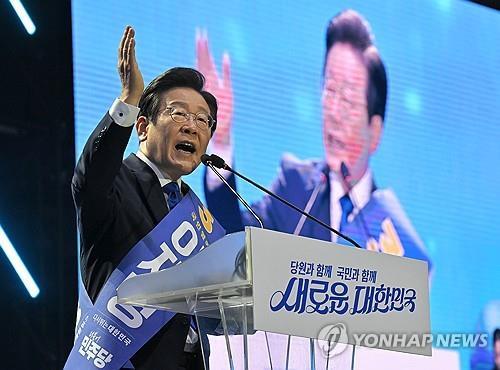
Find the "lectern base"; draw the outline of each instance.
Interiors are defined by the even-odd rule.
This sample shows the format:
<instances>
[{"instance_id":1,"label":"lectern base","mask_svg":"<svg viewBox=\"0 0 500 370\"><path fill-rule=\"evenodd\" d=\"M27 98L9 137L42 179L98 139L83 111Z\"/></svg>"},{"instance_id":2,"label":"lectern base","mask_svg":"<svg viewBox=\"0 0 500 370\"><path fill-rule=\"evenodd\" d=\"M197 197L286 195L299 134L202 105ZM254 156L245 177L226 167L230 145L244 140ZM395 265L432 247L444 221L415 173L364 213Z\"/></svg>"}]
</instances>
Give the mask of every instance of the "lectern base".
<instances>
[{"instance_id":1,"label":"lectern base","mask_svg":"<svg viewBox=\"0 0 500 370\"><path fill-rule=\"evenodd\" d=\"M341 352L335 351L336 343L330 343L330 352L327 342L300 337L259 331L254 329L251 317L252 307L248 304L240 301L229 304L227 298L218 302L218 310L195 311L200 333L208 335L209 345L202 346L204 353L205 369L220 370L310 370L352 370L354 366L354 353L352 346L342 345Z\"/></svg>"}]
</instances>

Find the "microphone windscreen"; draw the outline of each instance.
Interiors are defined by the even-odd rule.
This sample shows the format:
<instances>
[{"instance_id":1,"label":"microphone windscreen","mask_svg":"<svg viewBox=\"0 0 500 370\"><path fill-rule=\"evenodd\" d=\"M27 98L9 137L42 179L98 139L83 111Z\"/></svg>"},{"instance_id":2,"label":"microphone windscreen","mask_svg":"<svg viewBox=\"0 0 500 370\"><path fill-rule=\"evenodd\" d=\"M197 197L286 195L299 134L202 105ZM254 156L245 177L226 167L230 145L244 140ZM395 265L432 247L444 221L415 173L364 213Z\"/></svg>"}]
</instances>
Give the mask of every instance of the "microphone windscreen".
<instances>
[{"instance_id":1,"label":"microphone windscreen","mask_svg":"<svg viewBox=\"0 0 500 370\"><path fill-rule=\"evenodd\" d=\"M207 155L208 154L203 154L200 159L201 159L201 162L205 165L207 165L207 162L211 160L211 156Z\"/></svg>"},{"instance_id":2,"label":"microphone windscreen","mask_svg":"<svg viewBox=\"0 0 500 370\"><path fill-rule=\"evenodd\" d=\"M210 159L215 167L220 169L224 169L226 168L226 164L224 160L220 157L214 154L212 154Z\"/></svg>"}]
</instances>

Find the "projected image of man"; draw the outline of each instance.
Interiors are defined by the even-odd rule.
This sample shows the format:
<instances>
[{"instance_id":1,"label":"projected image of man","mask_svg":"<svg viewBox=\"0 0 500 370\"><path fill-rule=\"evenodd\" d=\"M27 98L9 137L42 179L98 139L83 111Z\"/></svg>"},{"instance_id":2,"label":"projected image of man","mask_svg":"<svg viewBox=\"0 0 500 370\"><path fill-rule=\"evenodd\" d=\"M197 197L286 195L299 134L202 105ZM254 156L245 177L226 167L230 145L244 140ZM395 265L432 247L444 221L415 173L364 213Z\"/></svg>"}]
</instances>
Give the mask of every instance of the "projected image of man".
<instances>
[{"instance_id":1,"label":"projected image of man","mask_svg":"<svg viewBox=\"0 0 500 370\"><path fill-rule=\"evenodd\" d=\"M323 67L322 107L324 160L300 160L289 153L283 156L278 177L271 187L273 191L335 228L351 236L368 249L430 261L423 244L392 190L378 188L369 163L379 146L383 135L388 91L386 70L375 44L369 24L360 14L352 10L346 10L331 18L326 31L326 50ZM343 242L320 225L304 217L271 198L266 196L253 205L267 228L327 240ZM210 172L205 178L205 192L208 203L216 216L229 231L241 230L244 225L255 225L255 220L245 212L240 211L235 199ZM232 113L232 94L229 69L229 57L225 55L223 63L223 78L218 80L206 37L202 37L197 42L198 64L212 85L218 86L219 90L213 92L218 96L223 96ZM213 150L233 162L231 137L232 114L219 121L219 131L213 142ZM236 186L234 176L228 176L228 180Z\"/></svg>"}]
</instances>

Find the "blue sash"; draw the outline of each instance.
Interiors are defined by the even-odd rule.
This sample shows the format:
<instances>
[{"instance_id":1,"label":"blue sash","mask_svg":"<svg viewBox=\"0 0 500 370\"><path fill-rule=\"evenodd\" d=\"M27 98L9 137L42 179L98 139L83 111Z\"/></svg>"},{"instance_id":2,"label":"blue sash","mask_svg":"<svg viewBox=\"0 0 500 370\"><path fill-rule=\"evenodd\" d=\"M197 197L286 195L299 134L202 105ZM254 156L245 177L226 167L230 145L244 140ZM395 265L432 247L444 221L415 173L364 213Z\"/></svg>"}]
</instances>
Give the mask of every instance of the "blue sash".
<instances>
[{"instance_id":1,"label":"blue sash","mask_svg":"<svg viewBox=\"0 0 500 370\"><path fill-rule=\"evenodd\" d=\"M194 192L190 191L175 208L165 216L157 226L131 249L111 275L100 292L95 303L91 303L85 288L80 280L79 304L75 334L75 341L66 363L64 369L119 369L126 364L130 366L129 359L155 334L173 317L176 313L146 308L117 304L116 289L127 278L138 275L162 270L178 264L199 252L224 235L225 231L202 204Z\"/></svg>"}]
</instances>

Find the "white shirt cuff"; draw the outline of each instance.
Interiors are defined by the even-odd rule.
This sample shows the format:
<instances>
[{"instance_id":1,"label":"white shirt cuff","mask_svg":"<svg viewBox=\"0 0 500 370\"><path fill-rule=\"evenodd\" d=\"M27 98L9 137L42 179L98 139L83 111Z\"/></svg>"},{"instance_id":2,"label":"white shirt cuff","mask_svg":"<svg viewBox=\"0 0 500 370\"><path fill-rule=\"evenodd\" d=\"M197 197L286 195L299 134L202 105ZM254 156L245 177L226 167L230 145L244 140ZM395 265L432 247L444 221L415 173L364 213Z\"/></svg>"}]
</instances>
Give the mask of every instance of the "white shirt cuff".
<instances>
[{"instance_id":1,"label":"white shirt cuff","mask_svg":"<svg viewBox=\"0 0 500 370\"><path fill-rule=\"evenodd\" d=\"M233 164L233 153L232 140L230 140L229 144L225 145L218 145L210 143L210 145L207 152L215 154L223 158L226 163L231 168ZM217 176L211 169L207 169L207 187L209 191L213 191L223 184L221 180ZM224 170L220 170L220 172L226 180L228 179L231 174L229 171Z\"/></svg>"},{"instance_id":2,"label":"white shirt cuff","mask_svg":"<svg viewBox=\"0 0 500 370\"><path fill-rule=\"evenodd\" d=\"M139 113L140 109L137 107L123 102L119 99L115 99L110 109L109 108L109 113L115 123L119 125L124 127L128 127L132 126L135 122Z\"/></svg>"}]
</instances>

